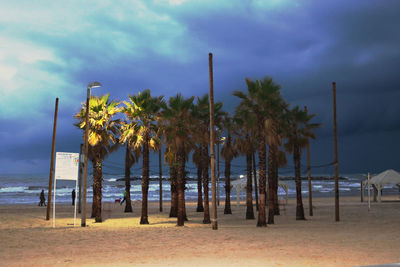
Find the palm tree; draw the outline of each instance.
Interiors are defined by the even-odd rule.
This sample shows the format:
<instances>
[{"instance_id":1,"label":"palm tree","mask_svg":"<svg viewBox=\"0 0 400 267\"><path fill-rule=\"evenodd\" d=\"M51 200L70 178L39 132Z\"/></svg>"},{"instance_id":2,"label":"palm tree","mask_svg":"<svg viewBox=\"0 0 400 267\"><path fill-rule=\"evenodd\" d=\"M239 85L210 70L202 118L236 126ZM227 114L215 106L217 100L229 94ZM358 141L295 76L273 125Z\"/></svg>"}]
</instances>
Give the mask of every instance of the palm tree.
<instances>
[{"instance_id":1,"label":"palm tree","mask_svg":"<svg viewBox=\"0 0 400 267\"><path fill-rule=\"evenodd\" d=\"M161 143L160 141L158 148L159 164L159 211L162 212L163 210L163 202L162 193L163 195L162 182L162 147Z\"/></svg>"},{"instance_id":2,"label":"palm tree","mask_svg":"<svg viewBox=\"0 0 400 267\"><path fill-rule=\"evenodd\" d=\"M300 167L301 159L301 149L307 146L310 138L315 139L315 135L312 131L316 128L320 127L321 124L314 123L310 123L310 120L316 115L314 114L308 115L307 112L303 111L297 106L288 112L287 137L287 142L285 145L286 150L293 155L293 157L295 168L296 197L296 220L305 220L301 189L301 171Z\"/></svg>"},{"instance_id":3,"label":"palm tree","mask_svg":"<svg viewBox=\"0 0 400 267\"><path fill-rule=\"evenodd\" d=\"M165 162L169 165L170 171L169 170L170 176L170 183L171 201L169 217L177 217L178 207L177 183L176 162L176 156L172 148L168 146L167 146L165 150L164 156Z\"/></svg>"},{"instance_id":4,"label":"palm tree","mask_svg":"<svg viewBox=\"0 0 400 267\"><path fill-rule=\"evenodd\" d=\"M269 208L268 219L268 224L274 224L274 215L278 215L280 214L279 210L278 197L277 193L278 189L278 172L279 166L278 162L279 156L279 148L282 144L282 126L281 126L285 110L287 109L287 104L278 96L273 104L269 106L269 118L265 122L265 126L267 141L269 147L268 160L268 204Z\"/></svg>"},{"instance_id":5,"label":"palm tree","mask_svg":"<svg viewBox=\"0 0 400 267\"><path fill-rule=\"evenodd\" d=\"M156 150L159 142L159 139L157 135L158 130L157 123L159 116L160 106L163 101L163 96L156 97L152 97L149 89L146 89L136 95L129 95L130 102L124 101L125 106L122 111L130 122L127 127L127 130L121 135L122 142L134 139L134 148L142 148L143 157L142 178L142 208L140 224L149 224L148 219L148 199L149 177L149 149Z\"/></svg>"},{"instance_id":6,"label":"palm tree","mask_svg":"<svg viewBox=\"0 0 400 267\"><path fill-rule=\"evenodd\" d=\"M187 147L190 146L190 141L192 130L191 115L194 97L188 99L184 99L181 94L177 94L176 96L169 99L168 104L162 103L163 113L162 111L161 125L165 140L169 148L175 155L175 159L177 187L177 197L178 201L177 214L177 226L184 226L185 216L185 198L184 194L185 186L185 164L187 151Z\"/></svg>"},{"instance_id":7,"label":"palm tree","mask_svg":"<svg viewBox=\"0 0 400 267\"><path fill-rule=\"evenodd\" d=\"M246 155L246 172L247 176L246 193L246 219L255 219L253 206L252 185L252 156L254 152L254 140L251 139L250 134L251 130L254 129L255 123L255 116L242 106L240 106L236 109L235 118L235 123L237 126L235 129L236 137L234 145L237 151L240 151L240 153ZM256 185L255 183L255 188L257 188Z\"/></svg>"},{"instance_id":8,"label":"palm tree","mask_svg":"<svg viewBox=\"0 0 400 267\"><path fill-rule=\"evenodd\" d=\"M197 168L197 182L198 196L196 212L204 212L202 190L202 172L203 174L202 160L203 156L202 155L202 148L201 144L197 144L199 145L194 145L194 152L192 157L192 161L193 161Z\"/></svg>"},{"instance_id":9,"label":"palm tree","mask_svg":"<svg viewBox=\"0 0 400 267\"><path fill-rule=\"evenodd\" d=\"M131 186L130 181L130 169L134 163L138 162L141 153L140 149L132 149L128 142L127 142L126 146L125 165L125 186L126 196L125 207L124 212L132 212L131 197L130 190Z\"/></svg>"},{"instance_id":10,"label":"palm tree","mask_svg":"<svg viewBox=\"0 0 400 267\"><path fill-rule=\"evenodd\" d=\"M202 172L203 195L204 193L203 202L204 200L203 211L204 211L203 222L205 224L210 224L211 222L210 216L209 199L209 171L210 159L208 150L209 136L209 100L207 94L202 97L197 97L197 103L194 107L193 111L192 116L196 121L198 125L198 131L195 132L193 136L195 140L199 147L199 165L202 169L201 174Z\"/></svg>"},{"instance_id":11,"label":"palm tree","mask_svg":"<svg viewBox=\"0 0 400 267\"><path fill-rule=\"evenodd\" d=\"M124 212L132 212L132 208L130 194L130 186L131 188L130 181L130 169L131 167L134 163L134 159L133 155L130 151L129 146L129 144L126 145L125 164L125 187L126 197L125 204L125 208Z\"/></svg>"},{"instance_id":12,"label":"palm tree","mask_svg":"<svg viewBox=\"0 0 400 267\"><path fill-rule=\"evenodd\" d=\"M265 208L266 198L266 131L265 124L267 119L272 117L271 111L275 108L276 103L280 96L279 91L281 87L273 82L272 78L265 78L261 81L257 80L254 82L247 78L246 79L248 90L247 94L240 91L235 91L233 94L242 100L241 105L248 109L256 116L257 128L259 163L259 188L260 192L259 209L257 226L262 227L267 227ZM269 208L273 207L273 203L269 203ZM269 177L269 183L270 181L271 177Z\"/></svg>"},{"instance_id":13,"label":"palm tree","mask_svg":"<svg viewBox=\"0 0 400 267\"><path fill-rule=\"evenodd\" d=\"M202 178L203 180L203 172L205 168L203 165L204 158L205 158L203 146L204 133L201 131L197 131L199 132L194 131L192 136L193 140L193 149L194 151L192 157L192 162L196 165L197 171L197 182L198 196L196 212L204 212L202 187L203 185ZM194 104L192 110L192 116L193 124L201 125L202 121L200 120L203 119L205 111L203 106L199 104Z\"/></svg>"},{"instance_id":14,"label":"palm tree","mask_svg":"<svg viewBox=\"0 0 400 267\"><path fill-rule=\"evenodd\" d=\"M102 164L105 157L117 149L118 149L118 137L120 133L120 127L121 123L119 119L112 119L119 111L119 102L109 100L109 94L100 97L92 96L89 102L89 145L88 158L93 162L93 192L92 217L95 217L95 222L102 222L101 210L102 200L102 181L103 177L102 172ZM80 111L74 117L79 120L75 125L82 129L85 129L85 124L86 108L84 104Z\"/></svg>"},{"instance_id":15,"label":"palm tree","mask_svg":"<svg viewBox=\"0 0 400 267\"><path fill-rule=\"evenodd\" d=\"M225 160L225 188L226 196L225 203L224 214L232 214L231 208L230 197L231 186L230 183L230 178L231 162L238 154L237 150L235 148L232 143L232 134L234 126L234 121L228 116L230 115L226 115L223 124L227 132L227 136L225 140L224 141L223 146L221 150L221 155Z\"/></svg>"},{"instance_id":16,"label":"palm tree","mask_svg":"<svg viewBox=\"0 0 400 267\"><path fill-rule=\"evenodd\" d=\"M130 123L125 121L121 128L121 134L120 143L126 143L125 167L125 190L127 195L126 200L125 208L124 212L132 212L132 209L130 193L130 169L134 163L138 162L140 157L141 153L140 147L136 146L137 141L138 137L135 133L139 130L138 125Z\"/></svg>"}]
</instances>

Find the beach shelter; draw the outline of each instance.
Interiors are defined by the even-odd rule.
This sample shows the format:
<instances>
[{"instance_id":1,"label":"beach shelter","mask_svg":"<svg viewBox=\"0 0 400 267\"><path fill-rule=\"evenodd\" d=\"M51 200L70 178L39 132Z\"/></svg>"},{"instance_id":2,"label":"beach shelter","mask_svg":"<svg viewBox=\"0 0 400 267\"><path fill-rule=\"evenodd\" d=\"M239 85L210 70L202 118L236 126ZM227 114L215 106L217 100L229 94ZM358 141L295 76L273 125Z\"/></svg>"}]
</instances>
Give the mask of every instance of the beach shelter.
<instances>
[{"instance_id":1,"label":"beach shelter","mask_svg":"<svg viewBox=\"0 0 400 267\"><path fill-rule=\"evenodd\" d=\"M246 188L247 184L247 177L244 175L240 175L240 178L232 181L231 184L234 188L235 187L237 195L237 199L236 200L237 206L239 206L240 200L240 192ZM288 199L288 185L285 183L279 180L278 181L278 187L280 187L284 190L286 194L285 197L285 201L287 205ZM259 185L259 177L258 172L257 170L256 179L257 185Z\"/></svg>"},{"instance_id":2,"label":"beach shelter","mask_svg":"<svg viewBox=\"0 0 400 267\"><path fill-rule=\"evenodd\" d=\"M378 202L381 202L381 191L385 185L390 184L395 184L400 187L400 173L394 170L390 169L373 176L370 180L370 184L375 186L378 192ZM362 184L362 194L364 194L364 189L367 185L368 184L368 180L364 180Z\"/></svg>"}]
</instances>

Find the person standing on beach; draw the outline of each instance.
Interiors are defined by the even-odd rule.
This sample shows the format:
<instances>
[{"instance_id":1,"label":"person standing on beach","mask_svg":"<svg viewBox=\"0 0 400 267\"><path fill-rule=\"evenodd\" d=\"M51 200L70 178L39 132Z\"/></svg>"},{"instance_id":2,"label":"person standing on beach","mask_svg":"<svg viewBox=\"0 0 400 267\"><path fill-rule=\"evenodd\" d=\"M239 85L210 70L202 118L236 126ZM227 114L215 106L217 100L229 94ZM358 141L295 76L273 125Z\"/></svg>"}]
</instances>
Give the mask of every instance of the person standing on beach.
<instances>
[{"instance_id":1,"label":"person standing on beach","mask_svg":"<svg viewBox=\"0 0 400 267\"><path fill-rule=\"evenodd\" d=\"M122 203L126 201L126 198L127 194L126 190L124 190L123 197L123 199L120 203L121 206L122 204Z\"/></svg>"},{"instance_id":2,"label":"person standing on beach","mask_svg":"<svg viewBox=\"0 0 400 267\"><path fill-rule=\"evenodd\" d=\"M42 205L46 206L45 199L44 191L43 188L40 194L40 201L38 205L39 206L44 206Z\"/></svg>"},{"instance_id":3,"label":"person standing on beach","mask_svg":"<svg viewBox=\"0 0 400 267\"><path fill-rule=\"evenodd\" d=\"M75 203L76 194L75 189L73 189L72 194L72 205L76 204Z\"/></svg>"}]
</instances>

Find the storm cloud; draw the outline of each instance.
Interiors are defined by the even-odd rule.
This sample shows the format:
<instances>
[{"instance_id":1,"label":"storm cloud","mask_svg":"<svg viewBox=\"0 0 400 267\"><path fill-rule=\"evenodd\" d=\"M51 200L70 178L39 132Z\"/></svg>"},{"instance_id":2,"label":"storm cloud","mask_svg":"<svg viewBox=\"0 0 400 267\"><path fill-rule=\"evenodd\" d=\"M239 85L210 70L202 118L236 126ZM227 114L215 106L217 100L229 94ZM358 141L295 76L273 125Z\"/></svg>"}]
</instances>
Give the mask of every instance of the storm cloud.
<instances>
[{"instance_id":1,"label":"storm cloud","mask_svg":"<svg viewBox=\"0 0 400 267\"><path fill-rule=\"evenodd\" d=\"M310 112L317 114L315 121L324 124L317 132L318 139L311 144L312 159L315 164L333 162L332 81L337 82L337 101L340 172L376 172L389 168L400 169L397 154L400 148L400 104L400 81L397 76L400 66L400 32L399 1L310 1L281 0L261 1L133 1L116 4L112 1L54 3L50 4L46 1L27 1L23 4L0 3L0 104L1 108L0 117L0 173L36 172L43 173L48 172L55 97L60 97L60 105L57 134L57 151L78 151L82 133L73 126L73 116L85 99L85 89L88 81L99 80L104 87L94 89L93 94L110 93L112 98L121 100L146 88L150 88L153 95L172 96L181 91L185 96L200 96L208 92L208 52L214 53L214 76L216 100L223 101L225 110L232 112L238 101L232 94L232 90L246 90L244 78L259 79L270 75L282 88L282 94L291 105L307 106Z\"/></svg>"}]
</instances>

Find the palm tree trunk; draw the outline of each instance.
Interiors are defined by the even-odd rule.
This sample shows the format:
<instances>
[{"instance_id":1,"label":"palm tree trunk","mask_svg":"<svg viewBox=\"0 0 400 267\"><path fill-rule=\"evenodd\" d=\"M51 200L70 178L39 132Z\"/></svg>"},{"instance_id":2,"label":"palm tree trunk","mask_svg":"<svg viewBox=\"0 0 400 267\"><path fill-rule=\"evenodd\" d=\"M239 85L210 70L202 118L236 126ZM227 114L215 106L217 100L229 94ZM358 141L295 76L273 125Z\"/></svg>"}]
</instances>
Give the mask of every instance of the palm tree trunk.
<instances>
[{"instance_id":1,"label":"palm tree trunk","mask_svg":"<svg viewBox=\"0 0 400 267\"><path fill-rule=\"evenodd\" d=\"M252 189L252 158L251 153L247 153L246 156L246 161L247 179L247 183L246 188L247 186L246 195L246 203L247 207L246 212L246 219L255 219L253 206Z\"/></svg>"},{"instance_id":2,"label":"palm tree trunk","mask_svg":"<svg viewBox=\"0 0 400 267\"><path fill-rule=\"evenodd\" d=\"M274 173L273 179L273 183L274 189L273 187L274 197L274 214L276 215L280 215L279 203L278 198L278 182L279 176L278 171L279 173L278 165L278 161L277 154L276 157L274 159L274 170L273 175Z\"/></svg>"},{"instance_id":3,"label":"palm tree trunk","mask_svg":"<svg viewBox=\"0 0 400 267\"><path fill-rule=\"evenodd\" d=\"M130 182L130 172L131 160L130 155L129 146L127 143L125 162L125 181L126 199L125 208L124 212L132 212L132 207L131 203L130 190L131 187Z\"/></svg>"},{"instance_id":4,"label":"palm tree trunk","mask_svg":"<svg viewBox=\"0 0 400 267\"><path fill-rule=\"evenodd\" d=\"M94 168L94 173L93 182L95 210L94 211L95 222L102 222L101 212L102 206L102 161L100 158L96 158L96 162Z\"/></svg>"},{"instance_id":5,"label":"palm tree trunk","mask_svg":"<svg viewBox=\"0 0 400 267\"><path fill-rule=\"evenodd\" d=\"M260 227L267 227L265 206L266 200L266 146L265 137L263 133L264 129L263 125L263 121L260 123L259 121L259 133L260 137L259 144L259 194L260 192L259 208L257 226Z\"/></svg>"},{"instance_id":6,"label":"palm tree trunk","mask_svg":"<svg viewBox=\"0 0 400 267\"><path fill-rule=\"evenodd\" d=\"M177 160L178 165L177 170L177 179L178 199L177 226L184 226L185 216L184 197L185 177L184 179L185 173L184 167L185 165L185 153L182 140L178 139L177 142L178 145Z\"/></svg>"},{"instance_id":7,"label":"palm tree trunk","mask_svg":"<svg viewBox=\"0 0 400 267\"><path fill-rule=\"evenodd\" d=\"M186 156L185 158L184 156L183 165L183 182L184 180L183 186L183 190L184 196L183 201L184 219L184 221L188 221L186 209L185 197L185 193L187 181L186 163ZM183 149L183 155L185 156L185 149Z\"/></svg>"},{"instance_id":8,"label":"palm tree trunk","mask_svg":"<svg viewBox=\"0 0 400 267\"><path fill-rule=\"evenodd\" d=\"M176 167L170 166L170 174L171 192L171 205L169 217L177 217L178 195L177 197L177 182L176 171Z\"/></svg>"},{"instance_id":9,"label":"palm tree trunk","mask_svg":"<svg viewBox=\"0 0 400 267\"><path fill-rule=\"evenodd\" d=\"M158 152L159 158L159 211L162 212L163 210L163 200L162 196L163 192L162 187L162 152L161 148L162 150L161 144Z\"/></svg>"},{"instance_id":10,"label":"palm tree trunk","mask_svg":"<svg viewBox=\"0 0 400 267\"><path fill-rule=\"evenodd\" d=\"M204 210L203 204L202 189L202 173L203 169L202 169L201 165L197 167L197 178L198 196L197 207L196 211L199 212L203 212Z\"/></svg>"},{"instance_id":11,"label":"palm tree trunk","mask_svg":"<svg viewBox=\"0 0 400 267\"><path fill-rule=\"evenodd\" d=\"M97 188L97 184L95 182L96 164L96 163L95 159L92 160L93 172L93 182L92 189L93 193L92 200L92 207L91 218L95 218L96 217L97 205L96 199L96 195L98 191Z\"/></svg>"},{"instance_id":12,"label":"palm tree trunk","mask_svg":"<svg viewBox=\"0 0 400 267\"><path fill-rule=\"evenodd\" d=\"M184 221L188 221L186 209L185 197L185 193L187 181L186 163L186 157L185 148L183 148L183 160L182 164L183 174L183 203L184 217ZM183 145L184 147L184 144Z\"/></svg>"},{"instance_id":13,"label":"palm tree trunk","mask_svg":"<svg viewBox=\"0 0 400 267\"><path fill-rule=\"evenodd\" d=\"M203 159L204 161L202 165L203 165L203 176L204 206L204 216L203 223L206 224L210 224L211 222L210 218L209 201L209 175L208 170L209 162L208 149L207 145L203 145L203 151L204 151L203 155Z\"/></svg>"},{"instance_id":14,"label":"palm tree trunk","mask_svg":"<svg viewBox=\"0 0 400 267\"><path fill-rule=\"evenodd\" d=\"M231 161L229 160L225 160L225 190L226 194L225 203L224 214L232 214L231 208L230 195L231 188L230 181L230 177Z\"/></svg>"},{"instance_id":15,"label":"palm tree trunk","mask_svg":"<svg viewBox=\"0 0 400 267\"><path fill-rule=\"evenodd\" d=\"M253 171L254 181L255 195L256 205L256 209L257 211L259 210L258 193L257 180L256 173L257 175L256 170L256 164L255 151L254 153L253 151L252 156Z\"/></svg>"},{"instance_id":16,"label":"palm tree trunk","mask_svg":"<svg viewBox=\"0 0 400 267\"><path fill-rule=\"evenodd\" d=\"M275 171L274 164L274 160L276 157L276 146L272 144L269 145L268 162L268 224L274 224L274 213L275 215L274 208L275 205L274 200L275 202L274 195L274 169Z\"/></svg>"},{"instance_id":17,"label":"palm tree trunk","mask_svg":"<svg viewBox=\"0 0 400 267\"><path fill-rule=\"evenodd\" d=\"M304 210L302 200L301 184L301 180L300 171L301 173L300 166L300 148L297 144L294 147L294 153L293 153L295 168L295 173L296 193L296 220L305 220Z\"/></svg>"},{"instance_id":18,"label":"palm tree trunk","mask_svg":"<svg viewBox=\"0 0 400 267\"><path fill-rule=\"evenodd\" d=\"M143 157L142 178L142 208L141 215L140 224L149 224L148 219L148 199L149 177L149 143L148 145L149 139L147 135L146 134L143 144Z\"/></svg>"}]
</instances>

